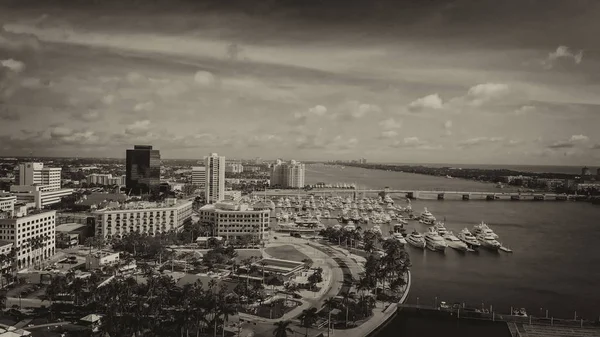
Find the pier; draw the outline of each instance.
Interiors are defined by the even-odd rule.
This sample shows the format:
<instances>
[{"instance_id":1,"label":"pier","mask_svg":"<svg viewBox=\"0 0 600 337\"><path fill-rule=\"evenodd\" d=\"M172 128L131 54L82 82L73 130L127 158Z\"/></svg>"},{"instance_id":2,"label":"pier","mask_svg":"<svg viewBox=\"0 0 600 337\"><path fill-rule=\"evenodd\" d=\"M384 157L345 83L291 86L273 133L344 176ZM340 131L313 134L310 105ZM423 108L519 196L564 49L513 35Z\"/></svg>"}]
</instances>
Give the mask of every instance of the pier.
<instances>
[{"instance_id":1,"label":"pier","mask_svg":"<svg viewBox=\"0 0 600 337\"><path fill-rule=\"evenodd\" d=\"M372 189L330 189L294 190L268 190L264 192L257 192L257 196L280 197L306 195L324 196L333 195L347 196L353 198L360 196L388 195L393 198L423 199L434 200L480 200L493 201L497 200L516 201L562 201L577 200L586 196L561 194L553 193L531 192L512 192L468 191L419 190L402 190L382 189L378 190Z\"/></svg>"},{"instance_id":2,"label":"pier","mask_svg":"<svg viewBox=\"0 0 600 337\"><path fill-rule=\"evenodd\" d=\"M447 308L434 307L426 305L400 304L398 307L399 312L418 312L424 315L437 316L451 316L457 319L466 319L483 320L499 322L505 322L510 335L514 337L535 337L564 336L583 337L600 336L600 326L593 322L580 319L562 319L551 317L520 316L516 315L500 314L493 311L485 311L487 312L476 311L472 308L465 308L464 304Z\"/></svg>"}]
</instances>

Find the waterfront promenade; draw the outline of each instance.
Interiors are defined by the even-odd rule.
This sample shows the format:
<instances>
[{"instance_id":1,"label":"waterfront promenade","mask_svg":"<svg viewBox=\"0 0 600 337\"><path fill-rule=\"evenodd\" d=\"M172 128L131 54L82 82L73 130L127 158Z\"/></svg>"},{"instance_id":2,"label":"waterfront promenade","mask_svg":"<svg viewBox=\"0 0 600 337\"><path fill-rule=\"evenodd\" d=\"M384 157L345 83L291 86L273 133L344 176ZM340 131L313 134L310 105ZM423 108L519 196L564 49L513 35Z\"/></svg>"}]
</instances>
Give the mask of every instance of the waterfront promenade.
<instances>
[{"instance_id":1,"label":"waterfront promenade","mask_svg":"<svg viewBox=\"0 0 600 337\"><path fill-rule=\"evenodd\" d=\"M353 280L357 280L364 271L364 258L353 254L341 247L327 245L301 238L289 237L281 237L275 242L268 243L267 247L272 247L284 245L290 245L313 260L315 267L320 267L329 271L330 277L324 281L323 289L317 293L306 291L300 292L302 304L277 319L270 319L242 313L239 314L240 320L251 324L244 328L244 336L251 334L258 336L270 336L276 322L290 320L294 325L293 330L300 334L304 334L304 328L300 326L300 322L297 318L303 310L313 307L321 309L325 300L336 296L348 286L345 281L349 277ZM331 331L331 336L342 334L351 337L363 337L371 334L395 317L398 303L389 304L378 301L371 317L355 328ZM403 295L399 303L404 303L408 296L411 284L410 271L407 276L407 285L402 289ZM316 336L327 333L327 329L310 328L308 336ZM347 270L350 275L344 275L341 265Z\"/></svg>"}]
</instances>

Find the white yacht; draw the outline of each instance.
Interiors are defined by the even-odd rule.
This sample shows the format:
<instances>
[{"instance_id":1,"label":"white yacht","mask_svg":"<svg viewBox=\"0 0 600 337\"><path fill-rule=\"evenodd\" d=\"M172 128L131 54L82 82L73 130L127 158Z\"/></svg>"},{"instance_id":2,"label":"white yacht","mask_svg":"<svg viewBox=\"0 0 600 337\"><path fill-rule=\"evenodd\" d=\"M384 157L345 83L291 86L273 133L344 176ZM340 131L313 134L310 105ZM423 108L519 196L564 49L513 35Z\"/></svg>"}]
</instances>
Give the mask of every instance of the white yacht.
<instances>
[{"instance_id":1,"label":"white yacht","mask_svg":"<svg viewBox=\"0 0 600 337\"><path fill-rule=\"evenodd\" d=\"M450 231L448 231L443 237L448 245L450 247L457 250L461 251L465 251L469 250L469 248L466 243L462 241L457 237Z\"/></svg>"},{"instance_id":2,"label":"white yacht","mask_svg":"<svg viewBox=\"0 0 600 337\"><path fill-rule=\"evenodd\" d=\"M425 248L426 246L425 238L419 233L415 230L413 232L406 237L406 241L413 246L419 248Z\"/></svg>"},{"instance_id":3,"label":"white yacht","mask_svg":"<svg viewBox=\"0 0 600 337\"><path fill-rule=\"evenodd\" d=\"M393 204L394 202L392 198L388 195L386 195L383 200L384 203L389 204Z\"/></svg>"},{"instance_id":4,"label":"white yacht","mask_svg":"<svg viewBox=\"0 0 600 337\"><path fill-rule=\"evenodd\" d=\"M347 231L352 231L356 230L356 226L354 224L350 223L342 228Z\"/></svg>"},{"instance_id":5,"label":"white yacht","mask_svg":"<svg viewBox=\"0 0 600 337\"><path fill-rule=\"evenodd\" d=\"M398 240L401 244L405 245L407 242L407 241L402 234L398 233L393 233L392 236L393 239Z\"/></svg>"},{"instance_id":6,"label":"white yacht","mask_svg":"<svg viewBox=\"0 0 600 337\"><path fill-rule=\"evenodd\" d=\"M369 230L375 233L382 234L382 231L380 226L378 225L374 225L372 229Z\"/></svg>"},{"instance_id":7,"label":"white yacht","mask_svg":"<svg viewBox=\"0 0 600 337\"><path fill-rule=\"evenodd\" d=\"M427 208L424 208L424 211L421 213L420 218L425 221L430 222L432 222L436 220L436 218L429 212Z\"/></svg>"},{"instance_id":8,"label":"white yacht","mask_svg":"<svg viewBox=\"0 0 600 337\"><path fill-rule=\"evenodd\" d=\"M442 237L448 233L448 231L445 227L443 222L436 222L436 225L435 223L434 228L438 233Z\"/></svg>"},{"instance_id":9,"label":"white yacht","mask_svg":"<svg viewBox=\"0 0 600 337\"><path fill-rule=\"evenodd\" d=\"M480 234L476 236L482 247L493 250L497 250L500 249L501 245L493 236L485 234Z\"/></svg>"},{"instance_id":10,"label":"white yacht","mask_svg":"<svg viewBox=\"0 0 600 337\"><path fill-rule=\"evenodd\" d=\"M468 229L469 228L465 228L456 236L470 247L470 248L475 249L479 248L481 245L477 239Z\"/></svg>"},{"instance_id":11,"label":"white yacht","mask_svg":"<svg viewBox=\"0 0 600 337\"><path fill-rule=\"evenodd\" d=\"M488 225L483 222L479 224L474 226L473 231L474 236L478 236L481 234L492 236L496 240L499 236L491 230L488 226Z\"/></svg>"},{"instance_id":12,"label":"white yacht","mask_svg":"<svg viewBox=\"0 0 600 337\"><path fill-rule=\"evenodd\" d=\"M342 226L339 224L337 224L333 226L333 229L338 230L342 229Z\"/></svg>"},{"instance_id":13,"label":"white yacht","mask_svg":"<svg viewBox=\"0 0 600 337\"><path fill-rule=\"evenodd\" d=\"M404 236L406 236L406 230L403 224L396 224L394 225L393 226L393 232L395 233L399 233Z\"/></svg>"},{"instance_id":14,"label":"white yacht","mask_svg":"<svg viewBox=\"0 0 600 337\"><path fill-rule=\"evenodd\" d=\"M446 242L437 232L433 227L429 227L429 228L424 237L426 242L426 247L427 247L432 250L436 251L440 251L444 252L447 246L448 246Z\"/></svg>"}]
</instances>

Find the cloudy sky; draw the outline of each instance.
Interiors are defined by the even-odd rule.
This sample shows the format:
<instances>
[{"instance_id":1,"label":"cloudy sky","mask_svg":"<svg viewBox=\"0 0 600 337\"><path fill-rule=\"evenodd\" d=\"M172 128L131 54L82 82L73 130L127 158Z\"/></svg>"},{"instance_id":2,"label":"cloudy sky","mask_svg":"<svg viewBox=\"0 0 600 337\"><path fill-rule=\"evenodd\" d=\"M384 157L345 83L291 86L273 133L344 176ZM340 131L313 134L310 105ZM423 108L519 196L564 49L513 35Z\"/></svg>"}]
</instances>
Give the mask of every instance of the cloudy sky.
<instances>
[{"instance_id":1,"label":"cloudy sky","mask_svg":"<svg viewBox=\"0 0 600 337\"><path fill-rule=\"evenodd\" d=\"M289 0L239 1L128 0L0 1L0 155L124 157L125 149L135 144L150 144L161 150L162 158L201 158L211 151L235 158L292 158L302 160L353 159L362 157L381 162L595 165L600 159L600 1L515 0L511 1L405 1L399 0L293 1Z\"/></svg>"}]
</instances>

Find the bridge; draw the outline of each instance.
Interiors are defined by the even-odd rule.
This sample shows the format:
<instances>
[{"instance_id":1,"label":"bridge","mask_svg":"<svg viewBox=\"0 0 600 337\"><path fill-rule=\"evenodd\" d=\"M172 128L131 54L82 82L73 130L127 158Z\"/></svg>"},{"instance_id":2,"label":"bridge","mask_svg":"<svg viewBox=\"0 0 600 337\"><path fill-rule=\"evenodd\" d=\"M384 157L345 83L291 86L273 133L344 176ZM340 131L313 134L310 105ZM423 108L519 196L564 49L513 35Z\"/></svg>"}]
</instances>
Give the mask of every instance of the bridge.
<instances>
[{"instance_id":1,"label":"bridge","mask_svg":"<svg viewBox=\"0 0 600 337\"><path fill-rule=\"evenodd\" d=\"M356 198L360 195L388 195L391 197L404 197L410 199L435 199L442 200L447 199L478 200L486 200L490 201L497 200L511 200L515 201L524 200L532 200L536 201L551 200L561 201L574 200L582 196L551 193L535 192L530 192L466 191L429 190L389 189L313 189L308 191L302 190L269 190L258 194L274 197L295 196L310 194L319 195L348 195Z\"/></svg>"}]
</instances>

